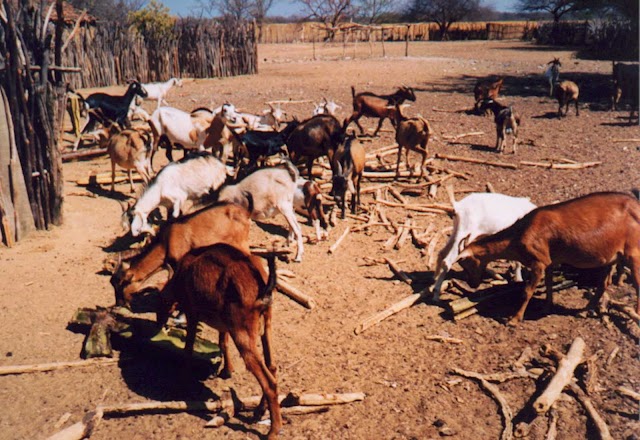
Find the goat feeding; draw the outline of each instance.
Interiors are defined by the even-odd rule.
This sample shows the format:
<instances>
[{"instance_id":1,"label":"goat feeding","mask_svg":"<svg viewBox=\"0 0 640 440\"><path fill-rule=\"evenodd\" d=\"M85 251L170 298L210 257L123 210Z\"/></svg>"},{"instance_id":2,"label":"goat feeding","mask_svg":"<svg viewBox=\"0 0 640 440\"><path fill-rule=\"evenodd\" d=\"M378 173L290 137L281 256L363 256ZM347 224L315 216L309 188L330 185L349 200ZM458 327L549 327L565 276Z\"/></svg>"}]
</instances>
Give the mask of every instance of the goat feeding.
<instances>
[{"instance_id":1,"label":"goat feeding","mask_svg":"<svg viewBox=\"0 0 640 440\"><path fill-rule=\"evenodd\" d=\"M497 259L517 260L530 269L531 275L525 287L525 299L517 312L510 320L510 325L522 321L528 304L538 284L544 277L547 293L547 309L551 308L553 300L552 275L552 265L566 264L583 269L602 268L601 281L596 294L589 304L597 305L607 287L611 267L622 259L630 265L637 296L637 311L640 312L640 203L635 197L621 193L605 192L591 194L556 204L535 209L509 227L492 235L480 238L468 245L459 255L459 262L469 275L469 284L475 287L480 283L482 272L488 263Z\"/></svg>"}]
</instances>

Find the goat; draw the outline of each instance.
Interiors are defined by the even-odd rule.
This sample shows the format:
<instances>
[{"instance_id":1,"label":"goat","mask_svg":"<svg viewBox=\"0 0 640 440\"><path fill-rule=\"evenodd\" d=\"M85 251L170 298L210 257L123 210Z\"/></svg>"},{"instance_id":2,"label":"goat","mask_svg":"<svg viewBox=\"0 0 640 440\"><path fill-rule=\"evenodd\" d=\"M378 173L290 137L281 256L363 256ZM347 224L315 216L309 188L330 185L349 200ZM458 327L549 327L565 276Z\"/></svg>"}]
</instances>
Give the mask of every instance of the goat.
<instances>
[{"instance_id":1,"label":"goat","mask_svg":"<svg viewBox=\"0 0 640 440\"><path fill-rule=\"evenodd\" d=\"M528 198L513 197L495 193L473 193L456 203L452 190L450 196L454 209L453 230L447 243L439 252L435 273L436 280L432 289L434 301L438 301L442 284L454 263L458 260L458 256L468 243L473 242L478 236L493 234L509 226L536 207Z\"/></svg>"},{"instance_id":2,"label":"goat","mask_svg":"<svg viewBox=\"0 0 640 440\"><path fill-rule=\"evenodd\" d=\"M313 163L316 158L323 156L327 156L331 162L335 150L340 144L344 142L344 131L339 121L333 115L316 115L300 123L293 131L287 140L287 145L291 160L295 163L302 157L307 157L308 178L313 181L312 170Z\"/></svg>"},{"instance_id":3,"label":"goat","mask_svg":"<svg viewBox=\"0 0 640 440\"><path fill-rule=\"evenodd\" d=\"M219 243L226 243L234 246L244 251L249 252L250 211L244 207L229 203L224 203L211 206L162 225L156 237L138 255L127 261L119 262L110 280L110 284L114 287L116 306L129 306L133 295L141 290L145 282L164 267L168 267L174 270L178 261L188 252L193 249ZM252 209L252 199L250 204L249 208Z\"/></svg>"},{"instance_id":4,"label":"goat","mask_svg":"<svg viewBox=\"0 0 640 440\"><path fill-rule=\"evenodd\" d=\"M521 117L514 111L512 106L505 106L492 99L484 99L480 107L480 112L486 112L487 109L492 111L494 115L494 121L496 125L497 140L496 143L496 152L501 153L504 151L506 142L505 140L506 134L512 133L513 137L513 154L515 154L517 149L518 135L518 129L521 123Z\"/></svg>"},{"instance_id":5,"label":"goat","mask_svg":"<svg viewBox=\"0 0 640 440\"><path fill-rule=\"evenodd\" d=\"M544 76L547 80L549 84L549 96L553 98L554 85L559 82L559 76L561 64L559 58L554 58L553 60L547 63L549 66L545 72Z\"/></svg>"},{"instance_id":6,"label":"goat","mask_svg":"<svg viewBox=\"0 0 640 440\"><path fill-rule=\"evenodd\" d=\"M353 102L353 113L345 120L344 125L345 130L351 122L355 122L363 135L364 131L358 120L363 116L379 118L378 126L373 134L374 138L378 134L384 120L388 118L394 123L392 116L394 114L389 112L389 108L393 109L396 104L401 105L406 100L416 102L416 96L412 87L401 86L394 94L388 95L378 95L368 92L355 93L355 87L351 87Z\"/></svg>"},{"instance_id":7,"label":"goat","mask_svg":"<svg viewBox=\"0 0 640 440\"><path fill-rule=\"evenodd\" d=\"M355 214L360 205L360 186L366 160L364 146L358 141L354 141L356 137L352 135L347 137L343 145L338 148L333 156L332 167L333 173L331 194L339 207L341 208L341 215L343 219L345 218L346 204L346 192L348 189L351 194L351 213Z\"/></svg>"},{"instance_id":8,"label":"goat","mask_svg":"<svg viewBox=\"0 0 640 440\"><path fill-rule=\"evenodd\" d=\"M106 120L112 121L118 124L123 128L130 128L131 124L128 118L129 109L131 102L136 95L146 97L147 93L143 86L137 81L133 81L128 87L124 95L119 96L115 96L104 93L94 93L83 99L86 110L97 110L93 112L89 111L89 117L74 145L74 152L80 146L82 139L82 135L95 129L96 122L102 123Z\"/></svg>"},{"instance_id":9,"label":"goat","mask_svg":"<svg viewBox=\"0 0 640 440\"><path fill-rule=\"evenodd\" d=\"M259 159L278 154L289 155L285 144L290 135L300 122L295 119L289 122L285 128L278 132L248 131L242 134L238 134L231 129L231 132L238 142L244 145L244 152L234 152L234 160L236 163L243 158L239 156L247 155L249 160L249 167L256 166Z\"/></svg>"},{"instance_id":10,"label":"goat","mask_svg":"<svg viewBox=\"0 0 640 440\"><path fill-rule=\"evenodd\" d=\"M163 102L167 105L169 104L164 100L168 93L173 86L182 87L182 80L174 77L165 82L147 83L142 85L146 90L148 94L147 99L153 99L157 100L157 108L159 108Z\"/></svg>"},{"instance_id":11,"label":"goat","mask_svg":"<svg viewBox=\"0 0 640 440\"><path fill-rule=\"evenodd\" d=\"M275 108L269 103L269 109L264 110L261 115L256 115L248 113L237 113L239 120L245 125L247 130L260 131L272 131L277 130L287 114L279 106Z\"/></svg>"},{"instance_id":12,"label":"goat","mask_svg":"<svg viewBox=\"0 0 640 440\"><path fill-rule=\"evenodd\" d=\"M496 80L478 80L475 85L473 90L475 102L474 107L474 112L478 114L482 114L479 109L481 102L485 99L497 99L499 93L504 81L504 77L501 77Z\"/></svg>"},{"instance_id":13,"label":"goat","mask_svg":"<svg viewBox=\"0 0 640 440\"><path fill-rule=\"evenodd\" d=\"M268 277L258 258L226 244L216 244L205 248L192 250L180 260L175 274L169 281L161 293L161 302L157 316L158 324L164 325L175 306L179 306L187 318L187 334L184 351L192 356L198 322L202 321L219 331L221 341L231 336L248 370L255 376L263 391L263 397L254 414L255 420L259 420L268 406L271 422L268 438L275 439L282 427L276 377L276 367L273 361L271 335L273 292L276 282L275 257L268 257L269 272ZM232 371L228 344L221 346L224 356L225 368ZM258 349L257 342L260 337L262 344L262 355Z\"/></svg>"},{"instance_id":14,"label":"goat","mask_svg":"<svg viewBox=\"0 0 640 440\"><path fill-rule=\"evenodd\" d=\"M613 80L612 103L611 108L617 110L619 101L622 95L630 100L631 108L629 118L629 123L632 122L634 113L638 110L639 90L638 91L639 75L639 64L633 64L617 63L613 62L613 70L612 74Z\"/></svg>"},{"instance_id":15,"label":"goat","mask_svg":"<svg viewBox=\"0 0 640 440\"><path fill-rule=\"evenodd\" d=\"M316 239L320 241L328 236L328 232L329 226L324 211L322 203L323 199L320 187L317 183L300 177L297 179L293 202L295 211L308 217L316 232Z\"/></svg>"},{"instance_id":16,"label":"goat","mask_svg":"<svg viewBox=\"0 0 640 440\"><path fill-rule=\"evenodd\" d=\"M145 232L154 233L147 220L150 213L159 206L165 206L170 212L170 216L176 218L187 209L186 202L196 200L218 189L225 181L227 177L227 169L221 161L209 153L202 152L198 155L188 156L177 162L172 162L165 166L151 181L138 200L127 212L130 219L131 234L135 237Z\"/></svg>"},{"instance_id":17,"label":"goat","mask_svg":"<svg viewBox=\"0 0 640 440\"><path fill-rule=\"evenodd\" d=\"M148 184L151 179L152 172L149 159L150 143L150 138L148 132L140 129L127 129L109 136L107 133L100 133L100 141L101 146L106 147L110 158L112 175L111 192L113 192L115 187L115 169L117 165L127 170L130 184L130 190L132 194L134 190L132 175L132 169L135 169L142 178L145 184Z\"/></svg>"},{"instance_id":18,"label":"goat","mask_svg":"<svg viewBox=\"0 0 640 440\"><path fill-rule=\"evenodd\" d=\"M141 120L145 122L149 121L150 117L148 112L142 108L143 99L137 95L131 102L128 113L128 117L132 122L135 118Z\"/></svg>"},{"instance_id":19,"label":"goat","mask_svg":"<svg viewBox=\"0 0 640 440\"><path fill-rule=\"evenodd\" d=\"M215 114L210 110L202 108L195 109L190 113L171 107L160 107L153 113L149 122L153 135L152 158L157 150L160 142L164 140L167 146L166 156L169 161L173 161L172 152L173 145L177 145L187 150L192 150L196 149L202 151L206 148L217 148L227 121L235 124L237 119L235 108L230 104L223 104L220 114Z\"/></svg>"},{"instance_id":20,"label":"goat","mask_svg":"<svg viewBox=\"0 0 640 440\"><path fill-rule=\"evenodd\" d=\"M320 114L329 114L334 116L337 109L341 108L341 106L335 103L333 100L329 101L323 96L323 102L315 105L313 113L314 116Z\"/></svg>"},{"instance_id":21,"label":"goat","mask_svg":"<svg viewBox=\"0 0 640 440\"><path fill-rule=\"evenodd\" d=\"M480 238L468 245L459 255L459 262L469 275L469 284L475 288L480 282L481 271L491 261L502 258L519 261L530 269L531 277L525 287L525 299L518 311L510 320L510 325L522 321L527 306L538 284L544 276L547 292L546 305L549 310L553 304L552 265L566 264L583 269L603 268L602 277L595 296L589 305L597 305L606 289L611 268L623 258L631 265L634 286L638 295L637 309L640 313L640 204L636 198L622 193L604 192L594 193L564 202L535 209L509 227L490 236Z\"/></svg>"},{"instance_id":22,"label":"goat","mask_svg":"<svg viewBox=\"0 0 640 440\"><path fill-rule=\"evenodd\" d=\"M225 186L220 190L218 200L222 202L233 202L244 206L247 202L247 195L251 195L253 200L253 209L251 214L252 220L261 220L273 217L278 211L284 216L290 228L290 232L287 239L288 243L293 234L297 243L296 262L301 262L304 251L302 232L296 218L293 206L294 195L299 174L297 169L290 161L284 160L285 168L278 167L261 169L247 176L237 184Z\"/></svg>"},{"instance_id":23,"label":"goat","mask_svg":"<svg viewBox=\"0 0 640 440\"><path fill-rule=\"evenodd\" d=\"M564 117L568 114L568 110L569 104L573 101L575 104L576 116L579 116L578 100L579 94L579 88L576 83L567 80L559 83L555 84L555 96L558 101L559 105L558 113L558 117L562 119L563 115L562 108L565 107Z\"/></svg>"},{"instance_id":24,"label":"goat","mask_svg":"<svg viewBox=\"0 0 640 440\"><path fill-rule=\"evenodd\" d=\"M424 168L428 155L427 146L432 130L428 121L419 115L413 118L407 118L402 114L400 106L396 103L395 110L395 117L396 133L395 138L398 145L398 154L396 168L396 179L399 174L399 167L401 159L402 149L406 148L406 163L411 173L414 173L409 161L409 155L410 151L414 151L422 155L421 170L418 180L422 179L424 172Z\"/></svg>"}]
</instances>

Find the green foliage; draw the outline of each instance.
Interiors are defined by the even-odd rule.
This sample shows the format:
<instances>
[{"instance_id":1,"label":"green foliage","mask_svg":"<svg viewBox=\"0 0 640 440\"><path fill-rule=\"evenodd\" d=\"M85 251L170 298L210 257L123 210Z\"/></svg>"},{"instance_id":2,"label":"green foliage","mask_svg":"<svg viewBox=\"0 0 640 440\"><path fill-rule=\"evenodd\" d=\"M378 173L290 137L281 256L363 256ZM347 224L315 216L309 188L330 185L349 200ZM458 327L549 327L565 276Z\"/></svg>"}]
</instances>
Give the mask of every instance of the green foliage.
<instances>
[{"instance_id":1,"label":"green foliage","mask_svg":"<svg viewBox=\"0 0 640 440\"><path fill-rule=\"evenodd\" d=\"M176 20L169 12L169 8L165 6L157 0L151 0L147 6L137 11L129 13L128 17L130 24L134 26L145 38L154 40L169 37L173 34L173 31Z\"/></svg>"}]
</instances>

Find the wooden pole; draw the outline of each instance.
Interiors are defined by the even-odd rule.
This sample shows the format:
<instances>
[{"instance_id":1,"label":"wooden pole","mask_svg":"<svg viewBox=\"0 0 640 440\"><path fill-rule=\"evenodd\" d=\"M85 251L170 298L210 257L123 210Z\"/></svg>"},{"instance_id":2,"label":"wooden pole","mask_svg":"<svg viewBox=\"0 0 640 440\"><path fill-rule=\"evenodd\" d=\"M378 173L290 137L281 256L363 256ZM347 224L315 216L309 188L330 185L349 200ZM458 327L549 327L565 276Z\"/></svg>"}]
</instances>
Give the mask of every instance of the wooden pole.
<instances>
[{"instance_id":1,"label":"wooden pole","mask_svg":"<svg viewBox=\"0 0 640 440\"><path fill-rule=\"evenodd\" d=\"M480 164L493 166L511 169L516 169L519 167L515 164L493 161L488 161L474 158L459 156L436 153L435 157L439 159L444 159L454 161L459 161Z\"/></svg>"},{"instance_id":2,"label":"wooden pole","mask_svg":"<svg viewBox=\"0 0 640 440\"><path fill-rule=\"evenodd\" d=\"M314 299L308 295L305 294L296 288L291 285L280 277L278 277L276 286L277 290L284 294L298 303L308 309L312 309L317 305Z\"/></svg>"}]
</instances>

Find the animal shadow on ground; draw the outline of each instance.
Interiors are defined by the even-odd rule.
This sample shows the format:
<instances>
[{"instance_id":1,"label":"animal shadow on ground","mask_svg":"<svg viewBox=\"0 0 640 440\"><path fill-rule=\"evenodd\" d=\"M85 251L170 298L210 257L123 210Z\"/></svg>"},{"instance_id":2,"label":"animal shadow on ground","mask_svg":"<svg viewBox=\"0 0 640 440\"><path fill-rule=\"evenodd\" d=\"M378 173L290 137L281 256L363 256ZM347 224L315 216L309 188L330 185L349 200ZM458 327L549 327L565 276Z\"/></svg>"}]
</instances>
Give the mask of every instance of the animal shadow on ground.
<instances>
[{"instance_id":1,"label":"animal shadow on ground","mask_svg":"<svg viewBox=\"0 0 640 440\"><path fill-rule=\"evenodd\" d=\"M557 110L552 112L547 112L541 115L531 116L532 119L559 119Z\"/></svg>"},{"instance_id":2,"label":"animal shadow on ground","mask_svg":"<svg viewBox=\"0 0 640 440\"><path fill-rule=\"evenodd\" d=\"M492 152L497 152L497 151L494 145L489 146L485 145L475 144L467 144L470 146L471 150L479 151Z\"/></svg>"},{"instance_id":3,"label":"animal shadow on ground","mask_svg":"<svg viewBox=\"0 0 640 440\"><path fill-rule=\"evenodd\" d=\"M90 182L86 187L87 191L96 195L102 197L119 201L124 202L129 201L134 194L128 192L126 193L116 190L112 192L108 189L103 188L103 187L95 182ZM126 183L128 187L128 179L125 183ZM107 186L110 188L110 182Z\"/></svg>"}]
</instances>

